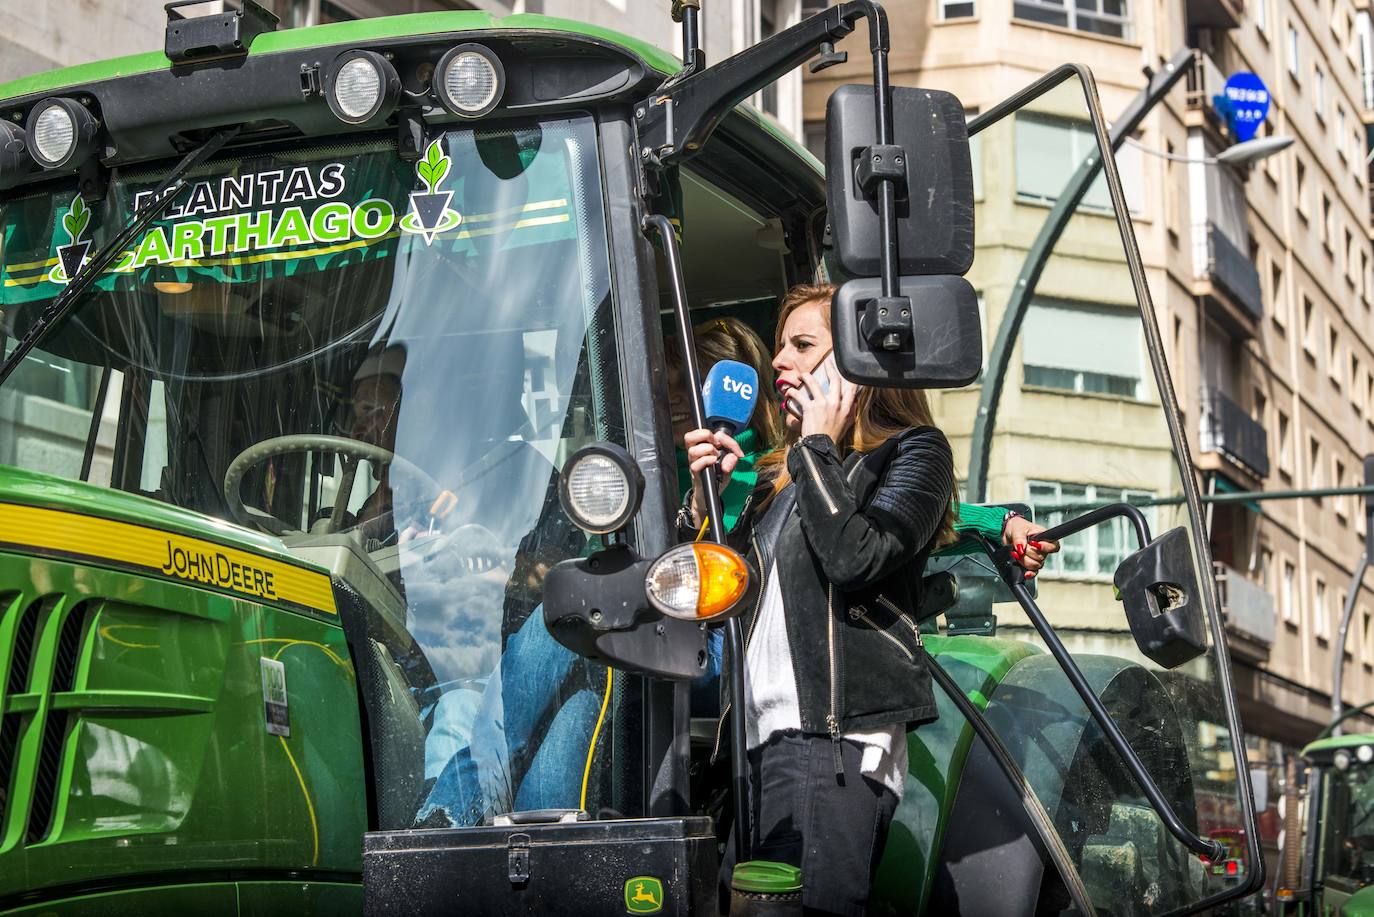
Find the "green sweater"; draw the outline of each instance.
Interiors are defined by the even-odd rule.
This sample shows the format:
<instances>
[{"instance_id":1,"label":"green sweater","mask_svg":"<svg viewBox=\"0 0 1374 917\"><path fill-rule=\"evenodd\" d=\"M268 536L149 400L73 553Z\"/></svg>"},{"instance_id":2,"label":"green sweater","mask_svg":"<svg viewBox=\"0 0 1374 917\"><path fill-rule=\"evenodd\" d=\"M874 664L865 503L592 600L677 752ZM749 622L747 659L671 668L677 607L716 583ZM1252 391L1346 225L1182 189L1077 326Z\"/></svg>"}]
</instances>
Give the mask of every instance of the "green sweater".
<instances>
[{"instance_id":1,"label":"green sweater","mask_svg":"<svg viewBox=\"0 0 1374 917\"><path fill-rule=\"evenodd\" d=\"M722 494L722 508L726 531L732 531L758 481L758 473L755 466L762 453L758 451L758 436L752 428L743 431L736 439L745 455L736 465L729 484ZM959 503L957 507L957 517L954 528L958 532L976 532L1000 541L1006 509ZM679 447L676 451L680 502L685 499L692 483L686 451Z\"/></svg>"}]
</instances>

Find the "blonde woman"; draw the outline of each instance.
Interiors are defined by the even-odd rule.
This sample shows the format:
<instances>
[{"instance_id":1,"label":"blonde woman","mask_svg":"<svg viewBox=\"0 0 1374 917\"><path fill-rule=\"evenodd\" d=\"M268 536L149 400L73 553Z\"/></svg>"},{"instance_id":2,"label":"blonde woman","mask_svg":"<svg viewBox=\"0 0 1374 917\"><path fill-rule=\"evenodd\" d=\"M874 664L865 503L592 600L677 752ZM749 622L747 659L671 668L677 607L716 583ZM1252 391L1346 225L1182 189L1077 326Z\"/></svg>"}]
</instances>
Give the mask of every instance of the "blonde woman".
<instances>
[{"instance_id":1,"label":"blonde woman","mask_svg":"<svg viewBox=\"0 0 1374 917\"><path fill-rule=\"evenodd\" d=\"M882 847L903 788L907 766L906 731L937 717L925 650L915 621L924 567L930 552L955 537L954 466L947 439L935 425L923 391L858 386L842 378L834 364L829 319L832 286L801 286L790 291L781 308L773 367L787 432L786 443L756 463L767 492L739 525L749 529L752 559L763 578L760 602L745 622L747 691L743 704L749 747L755 858L793 863L803 872L803 907L822 913L863 914ZM693 480L716 463L726 483L745 455L737 442L725 435L696 429L684 435ZM1027 566L1038 568L1054 545L1023 540L1037 529L1028 525L1012 536ZM695 486L685 514L696 524L705 512ZM722 877L727 883L735 846L733 834Z\"/></svg>"}]
</instances>

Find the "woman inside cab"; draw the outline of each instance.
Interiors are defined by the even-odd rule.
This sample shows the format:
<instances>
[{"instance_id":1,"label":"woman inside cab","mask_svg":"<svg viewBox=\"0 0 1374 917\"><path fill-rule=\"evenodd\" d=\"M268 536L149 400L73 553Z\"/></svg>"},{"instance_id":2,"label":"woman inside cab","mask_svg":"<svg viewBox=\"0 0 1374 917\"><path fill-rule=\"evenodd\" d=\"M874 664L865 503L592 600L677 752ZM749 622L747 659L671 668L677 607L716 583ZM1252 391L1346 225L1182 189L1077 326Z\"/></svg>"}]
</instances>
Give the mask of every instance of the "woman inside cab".
<instances>
[{"instance_id":1,"label":"woman inside cab","mask_svg":"<svg viewBox=\"0 0 1374 917\"><path fill-rule=\"evenodd\" d=\"M923 568L931 552L955 539L954 470L949 443L935 425L924 391L857 386L841 377L833 361L829 317L833 286L799 286L790 291L781 308L773 366L787 431L786 443L749 463L759 476L764 498L754 500L736 524L735 533L748 532L753 563L763 576L759 602L747 620L745 721L748 735L754 858L792 863L803 871L803 908L825 913L862 914L907 771L906 731L937 716L925 652L916 622ZM695 485L704 470L716 464L728 492L734 472L750 458L739 442L726 434L697 429L683 436ZM1008 536L1009 518L999 518L1000 528L1031 576L1054 546L1029 539L1037 529L1025 523ZM694 486L684 505L684 522L694 529L705 518L700 486ZM728 888L736 839L732 835L721 877Z\"/></svg>"}]
</instances>

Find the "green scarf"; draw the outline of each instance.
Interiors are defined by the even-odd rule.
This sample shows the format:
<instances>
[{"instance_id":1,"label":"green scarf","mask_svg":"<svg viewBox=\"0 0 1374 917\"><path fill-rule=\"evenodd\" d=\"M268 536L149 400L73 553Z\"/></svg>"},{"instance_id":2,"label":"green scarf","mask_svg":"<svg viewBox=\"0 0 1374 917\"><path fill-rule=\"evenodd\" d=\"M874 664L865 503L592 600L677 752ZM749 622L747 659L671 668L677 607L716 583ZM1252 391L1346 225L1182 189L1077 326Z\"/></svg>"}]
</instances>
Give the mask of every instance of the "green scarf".
<instances>
[{"instance_id":1,"label":"green scarf","mask_svg":"<svg viewBox=\"0 0 1374 917\"><path fill-rule=\"evenodd\" d=\"M722 495L722 507L726 532L731 531L739 519L747 500L757 485L759 475L754 466L763 453L759 452L759 437L752 428L747 428L735 438L745 456L737 462L729 483ZM676 449L677 461L677 476L680 500L684 499L692 484L686 450L680 447Z\"/></svg>"}]
</instances>

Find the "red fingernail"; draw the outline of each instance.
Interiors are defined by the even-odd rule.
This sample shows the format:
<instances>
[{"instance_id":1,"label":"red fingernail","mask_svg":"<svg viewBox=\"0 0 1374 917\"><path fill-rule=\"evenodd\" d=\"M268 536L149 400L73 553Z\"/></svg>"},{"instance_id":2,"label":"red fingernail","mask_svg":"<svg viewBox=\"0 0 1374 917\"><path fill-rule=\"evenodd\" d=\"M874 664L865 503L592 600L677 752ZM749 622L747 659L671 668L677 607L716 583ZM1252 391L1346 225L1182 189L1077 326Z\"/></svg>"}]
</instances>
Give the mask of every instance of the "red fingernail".
<instances>
[{"instance_id":1,"label":"red fingernail","mask_svg":"<svg viewBox=\"0 0 1374 917\"><path fill-rule=\"evenodd\" d=\"M1023 579L1029 579L1034 577L1036 573L1027 571L1025 574Z\"/></svg>"},{"instance_id":2,"label":"red fingernail","mask_svg":"<svg viewBox=\"0 0 1374 917\"><path fill-rule=\"evenodd\" d=\"M1038 549L1040 549L1042 546L1041 542L1032 540L1028 543Z\"/></svg>"}]
</instances>

